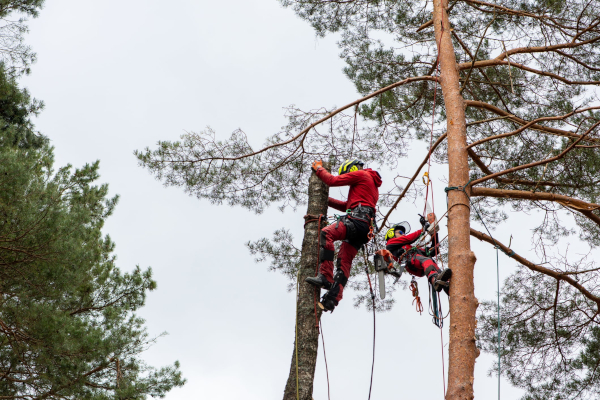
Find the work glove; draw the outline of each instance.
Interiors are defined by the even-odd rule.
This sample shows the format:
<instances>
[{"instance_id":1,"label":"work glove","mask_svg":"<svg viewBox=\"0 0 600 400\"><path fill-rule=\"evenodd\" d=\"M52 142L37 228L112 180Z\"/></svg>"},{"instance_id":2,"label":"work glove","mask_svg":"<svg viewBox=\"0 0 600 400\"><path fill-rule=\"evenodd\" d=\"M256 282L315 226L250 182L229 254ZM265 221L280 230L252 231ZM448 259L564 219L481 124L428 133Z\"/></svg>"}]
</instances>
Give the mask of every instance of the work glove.
<instances>
[{"instance_id":1,"label":"work glove","mask_svg":"<svg viewBox=\"0 0 600 400\"><path fill-rule=\"evenodd\" d=\"M319 168L323 168L323 164L322 160L315 160L312 164L312 169L316 172Z\"/></svg>"},{"instance_id":2,"label":"work glove","mask_svg":"<svg viewBox=\"0 0 600 400\"><path fill-rule=\"evenodd\" d=\"M420 224L424 227L427 222L427 221L424 216L423 216L419 214L418 214L420 217L420 221L419 219Z\"/></svg>"},{"instance_id":3,"label":"work glove","mask_svg":"<svg viewBox=\"0 0 600 400\"><path fill-rule=\"evenodd\" d=\"M439 224L436 224L435 223L436 221L436 217L434 213L430 213L427 215L427 219L431 226L435 224L435 227L436 228L432 228L429 230L429 234L432 235L433 235L434 232L439 232L440 228Z\"/></svg>"},{"instance_id":4,"label":"work glove","mask_svg":"<svg viewBox=\"0 0 600 400\"><path fill-rule=\"evenodd\" d=\"M432 226L428 231L429 234L433 236L434 233L440 231L440 227L439 223L434 226L434 227Z\"/></svg>"}]
</instances>

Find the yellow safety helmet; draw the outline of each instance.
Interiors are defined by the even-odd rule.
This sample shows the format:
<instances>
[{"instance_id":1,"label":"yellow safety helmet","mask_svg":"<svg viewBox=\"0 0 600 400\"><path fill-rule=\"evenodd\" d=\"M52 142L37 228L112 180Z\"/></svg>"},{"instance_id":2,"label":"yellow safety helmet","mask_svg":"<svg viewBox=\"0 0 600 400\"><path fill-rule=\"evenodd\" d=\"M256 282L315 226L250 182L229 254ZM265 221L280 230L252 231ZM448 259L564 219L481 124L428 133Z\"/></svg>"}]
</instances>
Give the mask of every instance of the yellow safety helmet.
<instances>
[{"instance_id":1,"label":"yellow safety helmet","mask_svg":"<svg viewBox=\"0 0 600 400\"><path fill-rule=\"evenodd\" d=\"M411 231L410 230L410 225L405 221L398 224L394 224L386 233L385 238L386 241L391 239L395 237L395 232L399 230L403 233L401 234L406 234Z\"/></svg>"},{"instance_id":2,"label":"yellow safety helmet","mask_svg":"<svg viewBox=\"0 0 600 400\"><path fill-rule=\"evenodd\" d=\"M362 166L364 165L364 162L358 159L352 159L348 160L345 160L339 168L338 173L339 171L339 175L345 174L345 173L357 171L359 165Z\"/></svg>"}]
</instances>

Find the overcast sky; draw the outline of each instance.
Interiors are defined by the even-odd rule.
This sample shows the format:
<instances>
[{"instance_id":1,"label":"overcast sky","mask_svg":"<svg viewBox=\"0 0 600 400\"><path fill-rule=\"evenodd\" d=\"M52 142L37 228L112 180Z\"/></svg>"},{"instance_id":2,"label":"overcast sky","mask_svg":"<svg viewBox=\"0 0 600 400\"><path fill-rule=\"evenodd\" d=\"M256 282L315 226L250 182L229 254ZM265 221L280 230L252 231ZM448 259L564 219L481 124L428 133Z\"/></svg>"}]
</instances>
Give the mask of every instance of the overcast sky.
<instances>
[{"instance_id":1,"label":"overcast sky","mask_svg":"<svg viewBox=\"0 0 600 400\"><path fill-rule=\"evenodd\" d=\"M109 183L111 193L121 195L120 203L104 229L115 241L119 267L124 270L151 266L158 284L141 313L151 334L170 333L143 355L149 364L159 367L179 360L188 384L167 394L168 400L209 399L281 399L290 366L294 337L295 294L287 292L287 279L254 262L243 243L271 235L277 228L289 227L300 244L305 209L282 213L272 208L259 216L242 209L214 205L187 196L180 188L165 188L138 165L132 151L154 145L159 140L175 140L186 131L199 131L210 125L222 139L240 127L256 146L286 123L283 108L292 104L304 109L342 105L360 97L343 73L335 36L317 40L311 27L275 0L206 1L202 0L130 0L124 1L48 0L38 19L32 21L27 41L39 55L31 75L22 81L34 96L45 101L47 107L35 123L56 147L57 167L70 163L77 167L97 159L101 160L101 182ZM399 290L393 311L377 315L377 347L372 399L443 399L440 333L428 315L418 316L413 307L410 292ZM372 314L352 306L354 294L348 290L336 311L323 317L332 399L367 399L371 364ZM491 246L472 241L478 260L476 267L476 294L480 301L496 298L495 252ZM496 377L486 377L494 356L481 355L476 363L475 398L496 398ZM501 227L493 234L506 243L513 233L516 252L529 251L529 231L521 227L517 233ZM433 168L436 206L444 208L446 165ZM417 143L408 159L400 160L401 175L411 175L425 154L423 145ZM313 397L318 400L328 398L323 359L320 351ZM418 225L417 206L408 203L392 219ZM501 254L501 278L508 276L515 263ZM517 398L520 392L503 381L503 398ZM446 364L448 333L444 328L443 335ZM384 180L395 176L389 171L380 171ZM425 279L420 280L421 293L427 292Z\"/></svg>"}]
</instances>

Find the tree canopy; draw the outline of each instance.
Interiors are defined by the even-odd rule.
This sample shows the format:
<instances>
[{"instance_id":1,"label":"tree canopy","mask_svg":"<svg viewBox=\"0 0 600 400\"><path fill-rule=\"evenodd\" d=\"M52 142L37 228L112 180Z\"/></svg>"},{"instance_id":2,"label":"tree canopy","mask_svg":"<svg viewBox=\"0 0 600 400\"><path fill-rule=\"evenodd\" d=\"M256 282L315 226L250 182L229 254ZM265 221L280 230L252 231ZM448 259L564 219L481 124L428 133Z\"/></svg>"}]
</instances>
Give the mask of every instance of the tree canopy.
<instances>
[{"instance_id":1,"label":"tree canopy","mask_svg":"<svg viewBox=\"0 0 600 400\"><path fill-rule=\"evenodd\" d=\"M155 339L149 336L135 311L144 304L147 292L156 288L150 269L144 270L137 267L130 273L123 273L115 264L114 243L101 232L105 219L112 214L118 197L109 198L107 185L94 185L98 177L98 161L75 170L68 166L54 170L52 149L47 144L38 149L0 145L0 309L0 392L5 399L20 398L87 398L100 399L117 398L144 399L148 395L161 397L172 388L184 384L177 362L172 366L157 369L146 365L139 356ZM7 137L0 131L0 144Z\"/></svg>"},{"instance_id":2,"label":"tree canopy","mask_svg":"<svg viewBox=\"0 0 600 400\"><path fill-rule=\"evenodd\" d=\"M597 266L590 260L568 254L567 241L576 239L578 245L592 253L600 244L599 170L600 166L600 109L596 89L600 82L600 22L598 1L566 0L499 1L461 0L442 2L450 27L432 17L432 2L375 0L324 1L320 0L280 0L313 26L318 36L335 33L339 38L340 55L346 63L345 73L363 97L340 108L306 111L288 108L289 124L260 146L253 145L241 130L222 140L211 130L183 135L181 141L159 143L157 148L136 152L140 162L167 185L180 186L189 193L214 202L240 205L259 213L270 204L297 206L305 202L310 160L328 158L334 163L349 157L359 157L372 165L394 170L396 158L406 156L414 139L430 142L433 161L447 163L448 98L442 101L439 48L443 38L451 40L458 71L460 107L464 106L469 176L465 191L482 215L472 213L471 220L493 227L501 223L517 224L521 214L530 214L540 223L531 233L521 232L520 243L530 239L534 250L527 257L513 255L520 269L505 282L501 309L503 374L514 384L527 390L526 398L596 398L600 385L598 374L600 360L592 353L597 347L600 310ZM397 172L394 187L382 196L380 205L381 229L389 224L389 217L405 197L423 167L422 163L407 184L399 183L406 172ZM479 348L492 352L497 351L495 304L486 302L479 312ZM251 251L266 250L289 276L294 264L279 262L278 254L289 249L288 238L269 248L268 242L250 243ZM473 229L470 234L495 246L500 243ZM570 374L578 376L571 383L565 381Z\"/></svg>"}]
</instances>

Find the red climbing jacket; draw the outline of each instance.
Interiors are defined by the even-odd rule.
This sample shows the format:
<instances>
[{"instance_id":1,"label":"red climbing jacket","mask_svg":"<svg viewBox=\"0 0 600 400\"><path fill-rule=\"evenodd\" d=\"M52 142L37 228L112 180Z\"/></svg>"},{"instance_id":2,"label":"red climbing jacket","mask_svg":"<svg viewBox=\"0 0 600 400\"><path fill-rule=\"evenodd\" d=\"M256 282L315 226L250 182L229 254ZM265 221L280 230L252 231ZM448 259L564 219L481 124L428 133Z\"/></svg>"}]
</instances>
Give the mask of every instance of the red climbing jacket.
<instances>
[{"instance_id":1,"label":"red climbing jacket","mask_svg":"<svg viewBox=\"0 0 600 400\"><path fill-rule=\"evenodd\" d=\"M386 243L386 249L392 253L395 260L398 261L400 256L405 252L411 249L411 244L415 242L418 239L422 232L422 230L419 230L412 233L389 239ZM398 251L402 249L403 251Z\"/></svg>"},{"instance_id":2,"label":"red climbing jacket","mask_svg":"<svg viewBox=\"0 0 600 400\"><path fill-rule=\"evenodd\" d=\"M333 176L324 168L319 168L316 172L317 176L326 184L331 187L342 186L350 186L347 202L334 199L330 197L328 206L343 212L349 209L352 209L360 205L375 209L379 197L379 193L378 189L382 183L381 177L378 172L369 168L352 172L337 176Z\"/></svg>"},{"instance_id":3,"label":"red climbing jacket","mask_svg":"<svg viewBox=\"0 0 600 400\"><path fill-rule=\"evenodd\" d=\"M439 241L437 231L432 239L433 248L423 247L419 247L411 251L412 248L411 244L415 242L420 236L423 230L419 230L415 232L398 237L389 239L386 244L386 249L397 262L404 254L408 253L406 260L406 270L411 274L420 277L425 275L429 278L433 274L440 272L440 270L436 263L428 254L428 250L437 248Z\"/></svg>"}]
</instances>

